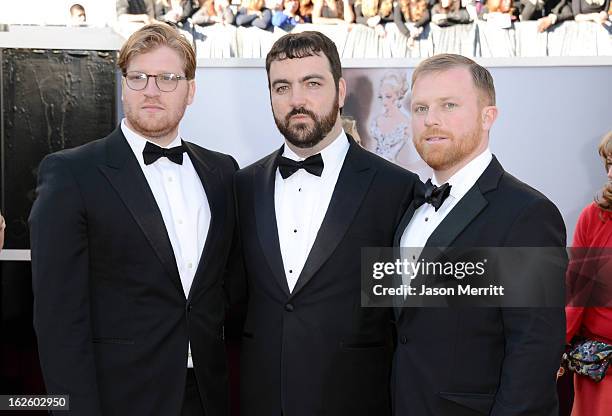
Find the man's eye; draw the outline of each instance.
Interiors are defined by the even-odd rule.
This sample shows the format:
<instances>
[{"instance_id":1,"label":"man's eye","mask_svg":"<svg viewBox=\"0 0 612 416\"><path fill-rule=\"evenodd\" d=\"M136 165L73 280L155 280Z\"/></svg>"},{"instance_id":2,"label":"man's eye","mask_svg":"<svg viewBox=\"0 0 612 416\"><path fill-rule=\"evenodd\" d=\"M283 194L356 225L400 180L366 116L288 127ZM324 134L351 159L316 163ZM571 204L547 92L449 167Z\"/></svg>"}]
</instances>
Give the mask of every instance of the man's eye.
<instances>
[{"instance_id":1,"label":"man's eye","mask_svg":"<svg viewBox=\"0 0 612 416\"><path fill-rule=\"evenodd\" d=\"M143 73L130 73L132 74L127 74L127 78L134 81L143 80L147 78L147 75Z\"/></svg>"},{"instance_id":2,"label":"man's eye","mask_svg":"<svg viewBox=\"0 0 612 416\"><path fill-rule=\"evenodd\" d=\"M446 103L443 105L445 109L450 110L451 110L457 107L458 106L454 103L448 102L450 103Z\"/></svg>"},{"instance_id":3,"label":"man's eye","mask_svg":"<svg viewBox=\"0 0 612 416\"><path fill-rule=\"evenodd\" d=\"M164 74L159 74L158 77L159 78L164 81L172 81L177 78L176 74L170 73L162 73Z\"/></svg>"},{"instance_id":4,"label":"man's eye","mask_svg":"<svg viewBox=\"0 0 612 416\"><path fill-rule=\"evenodd\" d=\"M284 85L283 86L279 86L275 88L276 93L281 94L286 93L288 89L288 86Z\"/></svg>"},{"instance_id":5,"label":"man's eye","mask_svg":"<svg viewBox=\"0 0 612 416\"><path fill-rule=\"evenodd\" d=\"M308 87L316 87L320 85L321 84L315 81L310 81L307 83Z\"/></svg>"},{"instance_id":6,"label":"man's eye","mask_svg":"<svg viewBox=\"0 0 612 416\"><path fill-rule=\"evenodd\" d=\"M413 112L418 114L419 113L423 113L427 111L427 107L425 106L416 106L413 108Z\"/></svg>"}]
</instances>

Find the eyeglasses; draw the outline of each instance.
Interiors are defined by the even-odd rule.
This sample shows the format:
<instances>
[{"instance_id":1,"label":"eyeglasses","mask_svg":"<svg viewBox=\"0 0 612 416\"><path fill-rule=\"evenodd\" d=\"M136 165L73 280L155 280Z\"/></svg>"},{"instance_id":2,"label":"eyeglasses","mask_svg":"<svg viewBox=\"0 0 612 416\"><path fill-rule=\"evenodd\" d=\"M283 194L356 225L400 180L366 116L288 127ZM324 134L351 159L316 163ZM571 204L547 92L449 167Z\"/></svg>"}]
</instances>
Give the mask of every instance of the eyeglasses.
<instances>
[{"instance_id":1,"label":"eyeglasses","mask_svg":"<svg viewBox=\"0 0 612 416\"><path fill-rule=\"evenodd\" d=\"M126 80L126 83L129 88L136 91L144 90L148 84L149 78L155 78L155 82L158 89L163 92L172 92L177 88L179 80L187 80L187 77L171 73L163 73L155 75L152 75L141 72L136 72L132 71L123 74Z\"/></svg>"}]
</instances>

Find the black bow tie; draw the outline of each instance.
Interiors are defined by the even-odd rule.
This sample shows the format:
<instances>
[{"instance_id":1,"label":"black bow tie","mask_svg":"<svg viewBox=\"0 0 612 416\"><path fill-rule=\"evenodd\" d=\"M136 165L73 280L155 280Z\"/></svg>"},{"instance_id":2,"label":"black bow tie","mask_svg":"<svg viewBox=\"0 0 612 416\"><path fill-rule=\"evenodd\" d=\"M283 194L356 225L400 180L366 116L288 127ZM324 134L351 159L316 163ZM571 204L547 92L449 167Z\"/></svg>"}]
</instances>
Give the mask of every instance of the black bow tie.
<instances>
[{"instance_id":1,"label":"black bow tie","mask_svg":"<svg viewBox=\"0 0 612 416\"><path fill-rule=\"evenodd\" d=\"M183 154L186 150L184 146L182 145L171 148L163 148L156 145L148 141L147 142L143 151L143 156L145 165L149 165L153 163L157 160L162 157L166 157L171 161L177 164L182 165L183 161Z\"/></svg>"},{"instance_id":2,"label":"black bow tie","mask_svg":"<svg viewBox=\"0 0 612 416\"><path fill-rule=\"evenodd\" d=\"M323 171L324 163L320 153L315 155L311 156L302 161L297 161L281 156L278 157L277 164L281 175L284 180L300 169L303 169L312 174L320 177Z\"/></svg>"},{"instance_id":3,"label":"black bow tie","mask_svg":"<svg viewBox=\"0 0 612 416\"><path fill-rule=\"evenodd\" d=\"M420 200L416 202L417 207L425 203L429 203L434 207L436 212L441 206L446 199L450 195L451 185L447 183L440 186L433 185L433 184L429 178L425 184L425 192L424 197Z\"/></svg>"}]
</instances>

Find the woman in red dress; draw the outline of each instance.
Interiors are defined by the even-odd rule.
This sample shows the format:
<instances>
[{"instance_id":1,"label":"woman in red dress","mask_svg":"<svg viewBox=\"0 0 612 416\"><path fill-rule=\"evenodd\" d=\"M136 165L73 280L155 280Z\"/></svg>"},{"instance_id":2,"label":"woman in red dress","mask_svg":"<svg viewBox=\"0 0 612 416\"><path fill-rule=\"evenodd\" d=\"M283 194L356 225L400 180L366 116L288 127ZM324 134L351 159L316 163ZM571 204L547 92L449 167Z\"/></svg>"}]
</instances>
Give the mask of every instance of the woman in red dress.
<instances>
[{"instance_id":1,"label":"woman in red dress","mask_svg":"<svg viewBox=\"0 0 612 416\"><path fill-rule=\"evenodd\" d=\"M612 130L603 139L599 147L599 153L603 159L609 181L598 194L595 201L583 210L577 222L573 243L573 247L612 247ZM607 375L603 380L597 383L588 377L574 374L574 403L571 416L612 416L612 370L608 370ZM566 339L568 344L576 334L586 338L612 344L612 308L602 307L566 307L567 324ZM612 275L608 273L606 277L612 279ZM605 270L611 270L608 263Z\"/></svg>"}]
</instances>

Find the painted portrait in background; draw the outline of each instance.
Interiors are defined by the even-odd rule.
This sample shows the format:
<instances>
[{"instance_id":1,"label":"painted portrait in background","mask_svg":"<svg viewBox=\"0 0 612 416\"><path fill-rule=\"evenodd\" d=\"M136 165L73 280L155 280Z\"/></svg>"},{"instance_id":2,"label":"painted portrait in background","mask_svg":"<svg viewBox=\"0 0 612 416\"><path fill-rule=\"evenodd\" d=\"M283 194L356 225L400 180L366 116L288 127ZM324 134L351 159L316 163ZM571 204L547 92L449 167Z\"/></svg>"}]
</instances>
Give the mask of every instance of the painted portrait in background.
<instances>
[{"instance_id":1,"label":"painted portrait in background","mask_svg":"<svg viewBox=\"0 0 612 416\"><path fill-rule=\"evenodd\" d=\"M356 127L361 139L362 146L384 158L416 173L423 179L431 176L431 170L418 154L412 141L410 107L410 91L409 72L399 69L370 69L353 68L345 70L348 95L343 115L352 117L356 122Z\"/></svg>"}]
</instances>

